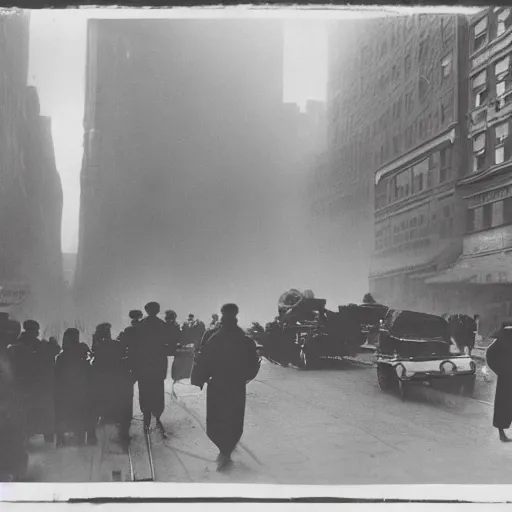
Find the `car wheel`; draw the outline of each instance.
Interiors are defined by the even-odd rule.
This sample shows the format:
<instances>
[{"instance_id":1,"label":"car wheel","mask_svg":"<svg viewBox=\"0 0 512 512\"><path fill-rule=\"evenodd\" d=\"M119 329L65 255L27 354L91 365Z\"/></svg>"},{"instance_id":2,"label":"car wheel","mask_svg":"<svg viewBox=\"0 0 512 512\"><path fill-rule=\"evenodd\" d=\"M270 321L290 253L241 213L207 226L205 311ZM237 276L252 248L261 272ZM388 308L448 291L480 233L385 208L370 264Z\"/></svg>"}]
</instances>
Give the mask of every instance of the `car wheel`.
<instances>
[{"instance_id":1,"label":"car wheel","mask_svg":"<svg viewBox=\"0 0 512 512\"><path fill-rule=\"evenodd\" d=\"M403 380L399 379L398 380L398 389L401 400L404 401L407 399L408 391L406 383Z\"/></svg>"},{"instance_id":2,"label":"car wheel","mask_svg":"<svg viewBox=\"0 0 512 512\"><path fill-rule=\"evenodd\" d=\"M464 379L460 387L460 394L463 396L469 397L473 397L475 389L476 378L472 377L471 379Z\"/></svg>"},{"instance_id":3,"label":"car wheel","mask_svg":"<svg viewBox=\"0 0 512 512\"><path fill-rule=\"evenodd\" d=\"M377 365L377 374L378 382L379 386L382 391L388 391L391 387L392 383L391 381L390 372L388 367L384 365Z\"/></svg>"}]
</instances>

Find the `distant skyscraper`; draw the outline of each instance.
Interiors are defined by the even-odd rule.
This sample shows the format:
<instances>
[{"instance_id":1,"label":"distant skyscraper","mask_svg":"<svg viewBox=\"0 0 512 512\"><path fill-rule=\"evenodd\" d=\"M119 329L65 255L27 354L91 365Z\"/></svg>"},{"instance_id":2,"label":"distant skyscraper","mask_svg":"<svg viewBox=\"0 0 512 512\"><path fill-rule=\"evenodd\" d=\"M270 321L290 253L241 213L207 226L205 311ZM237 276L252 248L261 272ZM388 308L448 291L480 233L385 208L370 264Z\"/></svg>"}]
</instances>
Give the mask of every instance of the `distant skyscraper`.
<instances>
[{"instance_id":1,"label":"distant skyscraper","mask_svg":"<svg viewBox=\"0 0 512 512\"><path fill-rule=\"evenodd\" d=\"M281 191L275 181L276 173L283 161L279 124L275 122L282 107L283 81L283 38L281 22L271 21L179 20L89 20L87 58L84 156L82 174L79 252L75 285L79 307L88 314L91 322L108 317L118 319L122 311L151 299L183 304L187 309L219 290L229 293L234 283L248 294L261 269L271 270L277 261L270 244L279 234L279 198Z\"/></svg>"}]
</instances>

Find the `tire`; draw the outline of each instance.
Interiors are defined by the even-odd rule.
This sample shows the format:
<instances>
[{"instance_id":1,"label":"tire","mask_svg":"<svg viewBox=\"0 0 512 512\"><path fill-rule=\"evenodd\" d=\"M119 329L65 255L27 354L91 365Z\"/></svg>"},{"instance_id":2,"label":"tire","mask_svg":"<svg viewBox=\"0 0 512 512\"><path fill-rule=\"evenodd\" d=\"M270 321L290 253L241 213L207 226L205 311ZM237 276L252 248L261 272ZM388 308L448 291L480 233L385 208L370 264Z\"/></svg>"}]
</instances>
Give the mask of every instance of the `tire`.
<instances>
[{"instance_id":1,"label":"tire","mask_svg":"<svg viewBox=\"0 0 512 512\"><path fill-rule=\"evenodd\" d=\"M402 380L401 379L397 379L398 383L398 389L400 397L402 401L406 401L407 400L408 390L406 383Z\"/></svg>"},{"instance_id":2,"label":"tire","mask_svg":"<svg viewBox=\"0 0 512 512\"><path fill-rule=\"evenodd\" d=\"M473 397L475 389L476 380L475 376L471 378L464 379L461 383L460 388L460 395L468 397Z\"/></svg>"},{"instance_id":3,"label":"tire","mask_svg":"<svg viewBox=\"0 0 512 512\"><path fill-rule=\"evenodd\" d=\"M379 388L383 391L389 391L392 386L392 380L390 374L389 368L385 365L379 364L377 367L377 376Z\"/></svg>"}]
</instances>

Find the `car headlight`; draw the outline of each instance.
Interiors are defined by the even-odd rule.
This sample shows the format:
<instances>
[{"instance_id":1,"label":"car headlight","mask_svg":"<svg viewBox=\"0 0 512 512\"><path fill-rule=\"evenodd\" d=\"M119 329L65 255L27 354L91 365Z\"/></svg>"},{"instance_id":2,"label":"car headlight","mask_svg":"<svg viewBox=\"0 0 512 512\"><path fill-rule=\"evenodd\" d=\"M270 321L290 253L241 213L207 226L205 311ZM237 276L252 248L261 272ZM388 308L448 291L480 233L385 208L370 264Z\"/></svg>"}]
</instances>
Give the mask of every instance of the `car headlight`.
<instances>
[{"instance_id":1,"label":"car headlight","mask_svg":"<svg viewBox=\"0 0 512 512\"><path fill-rule=\"evenodd\" d=\"M441 363L440 367L440 371L445 374L455 373L457 369L457 367L453 362L449 361L445 361Z\"/></svg>"},{"instance_id":2,"label":"car headlight","mask_svg":"<svg viewBox=\"0 0 512 512\"><path fill-rule=\"evenodd\" d=\"M406 368L401 364L399 364L395 367L395 371L397 375L400 379L404 377L406 373Z\"/></svg>"}]
</instances>

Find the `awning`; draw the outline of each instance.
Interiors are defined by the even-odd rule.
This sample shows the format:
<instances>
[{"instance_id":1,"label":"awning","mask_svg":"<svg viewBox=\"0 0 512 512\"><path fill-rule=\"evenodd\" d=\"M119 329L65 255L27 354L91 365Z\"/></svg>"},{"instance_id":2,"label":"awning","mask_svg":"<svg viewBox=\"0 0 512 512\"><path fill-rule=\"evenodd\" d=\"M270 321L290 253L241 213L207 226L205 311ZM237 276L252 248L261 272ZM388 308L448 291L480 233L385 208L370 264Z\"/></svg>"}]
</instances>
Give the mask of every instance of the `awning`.
<instances>
[{"instance_id":1,"label":"awning","mask_svg":"<svg viewBox=\"0 0 512 512\"><path fill-rule=\"evenodd\" d=\"M421 279L434 275L438 275L438 271L447 267L457 260L462 251L461 245L456 241L444 241L446 242L436 244L428 250L411 254L406 253L385 258L373 258L370 273L370 279L376 279L395 274L409 274L410 278Z\"/></svg>"},{"instance_id":2,"label":"awning","mask_svg":"<svg viewBox=\"0 0 512 512\"><path fill-rule=\"evenodd\" d=\"M462 257L451 267L442 272L436 276L428 279L424 282L428 284L462 283L483 284L503 284L512 283L512 254L500 253L474 257Z\"/></svg>"}]
</instances>

